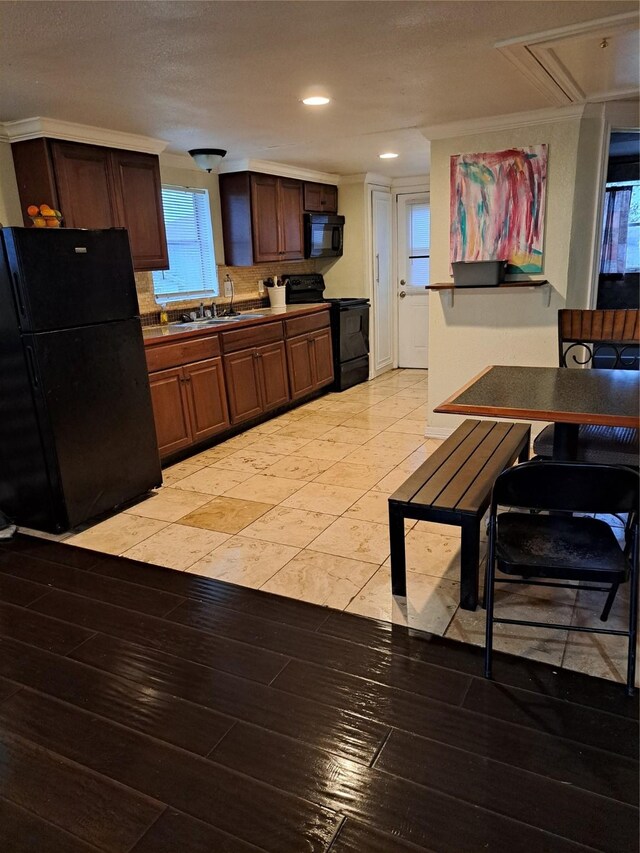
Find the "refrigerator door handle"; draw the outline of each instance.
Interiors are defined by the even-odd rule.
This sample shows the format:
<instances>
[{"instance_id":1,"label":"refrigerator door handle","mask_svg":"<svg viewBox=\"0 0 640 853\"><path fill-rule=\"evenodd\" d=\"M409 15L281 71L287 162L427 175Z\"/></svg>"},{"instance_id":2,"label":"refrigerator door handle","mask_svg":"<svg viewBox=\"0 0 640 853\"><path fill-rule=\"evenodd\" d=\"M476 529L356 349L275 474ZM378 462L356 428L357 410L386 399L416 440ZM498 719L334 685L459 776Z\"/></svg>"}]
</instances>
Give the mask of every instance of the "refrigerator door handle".
<instances>
[{"instance_id":1,"label":"refrigerator door handle","mask_svg":"<svg viewBox=\"0 0 640 853\"><path fill-rule=\"evenodd\" d=\"M18 273L14 271L12 274L11 278L13 286L14 296L16 302L16 306L21 317L25 317L26 313L20 280Z\"/></svg>"},{"instance_id":2,"label":"refrigerator door handle","mask_svg":"<svg viewBox=\"0 0 640 853\"><path fill-rule=\"evenodd\" d=\"M26 346L26 350L28 366L31 379L34 388L39 388L39 382L37 373L36 369L35 358L33 350L31 346Z\"/></svg>"}]
</instances>

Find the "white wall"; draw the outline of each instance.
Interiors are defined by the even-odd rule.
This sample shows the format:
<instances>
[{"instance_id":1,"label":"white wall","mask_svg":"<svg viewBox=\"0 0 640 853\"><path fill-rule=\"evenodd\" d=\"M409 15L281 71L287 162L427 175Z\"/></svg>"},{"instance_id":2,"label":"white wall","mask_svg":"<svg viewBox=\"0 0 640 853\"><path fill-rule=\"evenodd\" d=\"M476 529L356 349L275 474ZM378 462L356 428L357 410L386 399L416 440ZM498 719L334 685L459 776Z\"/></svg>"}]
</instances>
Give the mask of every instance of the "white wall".
<instances>
[{"instance_id":1,"label":"white wall","mask_svg":"<svg viewBox=\"0 0 640 853\"><path fill-rule=\"evenodd\" d=\"M10 144L0 140L0 223L5 226L22 226L23 223L18 190Z\"/></svg>"},{"instance_id":2,"label":"white wall","mask_svg":"<svg viewBox=\"0 0 640 853\"><path fill-rule=\"evenodd\" d=\"M341 183L338 191L339 213L345 217L343 256L337 259L318 262L318 271L323 274L326 288L325 296L329 298L370 296L370 277L368 271L368 259L365 253L369 238L367 232L370 222L367 206L369 202L369 196L364 177L356 182Z\"/></svg>"},{"instance_id":3,"label":"white wall","mask_svg":"<svg viewBox=\"0 0 640 853\"><path fill-rule=\"evenodd\" d=\"M451 155L466 152L484 152L545 143L549 145L543 276L552 284L551 303L547 306L545 288L456 291L453 308L448 292L432 293L430 305L429 344L429 403L432 410L489 364L555 366L557 362L557 312L569 299L572 307L587 307L589 303L588 268L592 247L599 167L596 156L598 135L602 133L602 119L597 116L585 120L575 117L555 121L432 141L431 201L432 229L431 283L449 281L449 163ZM428 419L430 435L443 434L457 425L461 418L431 412Z\"/></svg>"}]
</instances>

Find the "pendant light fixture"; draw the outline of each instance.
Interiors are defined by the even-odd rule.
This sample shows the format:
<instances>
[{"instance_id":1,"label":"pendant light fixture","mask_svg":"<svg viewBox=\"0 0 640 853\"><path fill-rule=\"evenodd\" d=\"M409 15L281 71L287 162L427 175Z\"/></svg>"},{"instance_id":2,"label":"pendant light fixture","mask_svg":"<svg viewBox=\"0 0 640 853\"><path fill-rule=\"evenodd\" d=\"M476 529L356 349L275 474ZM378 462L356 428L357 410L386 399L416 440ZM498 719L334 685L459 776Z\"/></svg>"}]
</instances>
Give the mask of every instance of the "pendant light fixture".
<instances>
[{"instance_id":1,"label":"pendant light fixture","mask_svg":"<svg viewBox=\"0 0 640 853\"><path fill-rule=\"evenodd\" d=\"M198 166L198 167L207 172L210 173L219 166L227 151L223 149L207 148L200 148L198 149L193 149L188 152Z\"/></svg>"}]
</instances>

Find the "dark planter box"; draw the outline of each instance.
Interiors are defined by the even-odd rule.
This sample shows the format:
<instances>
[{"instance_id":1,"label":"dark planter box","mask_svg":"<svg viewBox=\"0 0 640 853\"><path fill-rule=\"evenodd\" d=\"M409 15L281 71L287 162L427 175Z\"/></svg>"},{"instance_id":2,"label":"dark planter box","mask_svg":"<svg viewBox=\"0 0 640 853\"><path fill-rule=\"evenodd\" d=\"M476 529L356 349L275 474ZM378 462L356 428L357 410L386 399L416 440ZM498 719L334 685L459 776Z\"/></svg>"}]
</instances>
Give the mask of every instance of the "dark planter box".
<instances>
[{"instance_id":1,"label":"dark planter box","mask_svg":"<svg viewBox=\"0 0 640 853\"><path fill-rule=\"evenodd\" d=\"M452 266L454 283L455 287L474 287L495 286L504 281L507 265L507 261L496 261L452 262Z\"/></svg>"}]
</instances>

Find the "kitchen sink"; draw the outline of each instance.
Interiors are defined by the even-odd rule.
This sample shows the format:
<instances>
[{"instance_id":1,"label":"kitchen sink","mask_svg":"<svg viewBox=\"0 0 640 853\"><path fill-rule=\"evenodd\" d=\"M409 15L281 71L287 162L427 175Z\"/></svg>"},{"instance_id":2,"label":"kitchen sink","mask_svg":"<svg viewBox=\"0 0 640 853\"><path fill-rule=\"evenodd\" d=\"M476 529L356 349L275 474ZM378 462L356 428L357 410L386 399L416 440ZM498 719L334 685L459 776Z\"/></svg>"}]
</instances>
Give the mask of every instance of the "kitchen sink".
<instances>
[{"instance_id":1,"label":"kitchen sink","mask_svg":"<svg viewBox=\"0 0 640 853\"><path fill-rule=\"evenodd\" d=\"M173 331L191 331L199 328L220 325L237 322L242 320L262 318L267 315L260 313L247 313L234 316L198 319L190 322L173 323L169 325Z\"/></svg>"}]
</instances>

